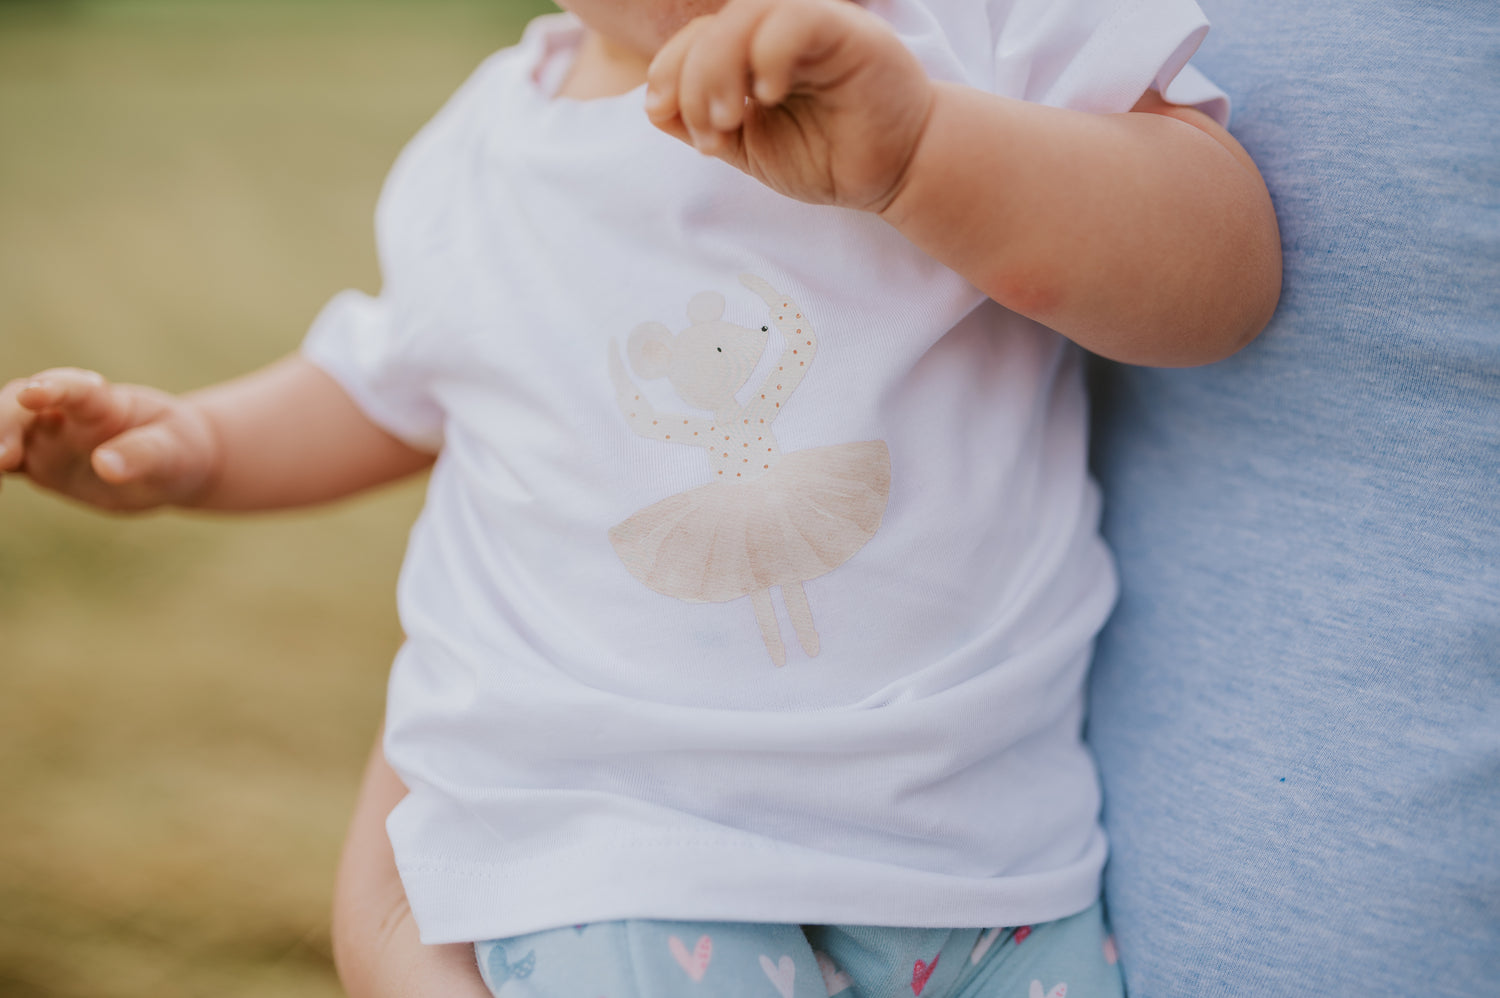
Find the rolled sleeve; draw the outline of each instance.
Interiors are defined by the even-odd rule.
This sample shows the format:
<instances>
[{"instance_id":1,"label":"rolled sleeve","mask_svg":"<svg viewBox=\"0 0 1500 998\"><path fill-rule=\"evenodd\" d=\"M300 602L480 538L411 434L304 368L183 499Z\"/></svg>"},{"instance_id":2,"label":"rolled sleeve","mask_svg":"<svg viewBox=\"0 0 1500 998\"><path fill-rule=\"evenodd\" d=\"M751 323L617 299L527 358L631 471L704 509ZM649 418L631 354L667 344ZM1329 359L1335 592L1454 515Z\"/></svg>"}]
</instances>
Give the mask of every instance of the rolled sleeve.
<instances>
[{"instance_id":1,"label":"rolled sleeve","mask_svg":"<svg viewBox=\"0 0 1500 998\"><path fill-rule=\"evenodd\" d=\"M413 447L432 453L442 447L444 414L431 393L429 379L405 356L398 322L389 301L351 290L336 295L317 317L301 347L304 356L335 379L373 422Z\"/></svg>"},{"instance_id":2,"label":"rolled sleeve","mask_svg":"<svg viewBox=\"0 0 1500 998\"><path fill-rule=\"evenodd\" d=\"M1210 30L1206 16L1193 0L1076 0L1060 3L1049 0L997 0L990 5L995 44L996 92L1008 93L1036 103L1098 113L1115 113L1129 110L1146 91L1155 89L1171 102L1199 108L1224 124L1229 108L1226 95L1187 63Z\"/></svg>"}]
</instances>

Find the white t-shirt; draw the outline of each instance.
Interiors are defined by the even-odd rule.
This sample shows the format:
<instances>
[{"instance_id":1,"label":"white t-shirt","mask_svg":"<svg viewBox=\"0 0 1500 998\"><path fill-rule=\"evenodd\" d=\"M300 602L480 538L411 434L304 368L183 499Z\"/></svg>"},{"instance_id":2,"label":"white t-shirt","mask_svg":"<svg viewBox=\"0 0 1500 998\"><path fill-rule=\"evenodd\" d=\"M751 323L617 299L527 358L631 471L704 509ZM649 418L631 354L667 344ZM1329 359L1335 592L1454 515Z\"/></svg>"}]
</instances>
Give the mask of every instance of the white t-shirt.
<instances>
[{"instance_id":1,"label":"white t-shirt","mask_svg":"<svg viewBox=\"0 0 1500 998\"><path fill-rule=\"evenodd\" d=\"M580 37L576 22L564 14L537 20L519 45L488 60L398 160L377 212L384 287L379 299L346 291L319 316L304 348L383 428L439 455L398 592L407 639L390 678L386 754L411 791L387 822L401 875L426 942L466 941L623 917L936 926L1016 925L1064 917L1093 903L1105 854L1094 768L1080 741L1082 684L1094 637L1116 597L1111 561L1096 533L1099 499L1085 469L1086 406L1077 350L1052 332L1002 309L870 214L793 202L652 129L639 91L585 103L551 96ZM1058 106L1122 112L1151 86L1223 115L1222 95L1184 65L1207 28L1192 0L872 0L935 76Z\"/></svg>"}]
</instances>

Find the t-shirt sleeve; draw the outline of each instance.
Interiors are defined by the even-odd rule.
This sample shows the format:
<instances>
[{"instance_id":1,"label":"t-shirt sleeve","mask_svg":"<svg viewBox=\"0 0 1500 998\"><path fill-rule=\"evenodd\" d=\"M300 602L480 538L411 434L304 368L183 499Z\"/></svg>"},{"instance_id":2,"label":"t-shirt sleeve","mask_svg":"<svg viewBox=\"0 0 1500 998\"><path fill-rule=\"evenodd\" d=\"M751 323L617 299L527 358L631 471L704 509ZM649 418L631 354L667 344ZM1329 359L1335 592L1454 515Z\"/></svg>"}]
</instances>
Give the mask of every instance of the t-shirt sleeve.
<instances>
[{"instance_id":1,"label":"t-shirt sleeve","mask_svg":"<svg viewBox=\"0 0 1500 998\"><path fill-rule=\"evenodd\" d=\"M1146 91L1156 89L1170 102L1199 108L1223 124L1227 122L1229 107L1226 95L1187 63L1209 30L1208 19L1193 0L990 0L989 12L994 45L995 92L1046 105L1100 113L1126 112Z\"/></svg>"},{"instance_id":2,"label":"t-shirt sleeve","mask_svg":"<svg viewBox=\"0 0 1500 998\"><path fill-rule=\"evenodd\" d=\"M386 297L374 297L351 289L335 296L316 318L301 348L304 356L331 376L373 422L413 447L433 453L442 448L444 412L432 394L431 379L422 365L412 363L405 355L399 312Z\"/></svg>"},{"instance_id":3,"label":"t-shirt sleeve","mask_svg":"<svg viewBox=\"0 0 1500 998\"><path fill-rule=\"evenodd\" d=\"M442 448L445 418L441 389L453 366L439 346L456 319L445 309L454 276L453 233L464 225L461 187L483 139L489 91L510 50L488 58L402 151L386 180L376 212L376 239L383 284L378 297L351 290L336 295L318 315L302 345L302 354L334 378L373 422L414 447L434 452Z\"/></svg>"}]
</instances>

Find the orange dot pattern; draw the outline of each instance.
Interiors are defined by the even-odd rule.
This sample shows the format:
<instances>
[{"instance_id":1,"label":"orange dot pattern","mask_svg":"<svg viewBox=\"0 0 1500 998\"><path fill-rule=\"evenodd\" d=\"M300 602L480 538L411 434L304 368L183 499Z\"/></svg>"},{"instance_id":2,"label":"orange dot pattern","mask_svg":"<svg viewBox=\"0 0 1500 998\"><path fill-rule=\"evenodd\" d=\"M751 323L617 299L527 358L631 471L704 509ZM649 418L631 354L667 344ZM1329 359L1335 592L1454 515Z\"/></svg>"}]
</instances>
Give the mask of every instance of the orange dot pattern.
<instances>
[{"instance_id":1,"label":"orange dot pattern","mask_svg":"<svg viewBox=\"0 0 1500 998\"><path fill-rule=\"evenodd\" d=\"M740 423L720 428L715 421L697 421L674 414L663 414L674 422L681 419L680 443L689 432L694 439L687 442L707 448L715 477L722 477L731 470L737 479L754 478L772 469L781 453L767 423L778 415L782 405L798 387L817 346L812 330L803 324L803 313L796 311L790 301L783 301L780 308L771 310L787 344L776 366L777 372L739 415ZM636 404L629 413L630 425L639 435L669 441L674 439L649 403L636 394L631 397ZM740 453L764 453L760 468L754 468L748 455L742 457L739 470L730 466L735 443L740 444ZM723 443L715 447L716 434L723 436ZM789 362L796 357L796 366Z\"/></svg>"}]
</instances>

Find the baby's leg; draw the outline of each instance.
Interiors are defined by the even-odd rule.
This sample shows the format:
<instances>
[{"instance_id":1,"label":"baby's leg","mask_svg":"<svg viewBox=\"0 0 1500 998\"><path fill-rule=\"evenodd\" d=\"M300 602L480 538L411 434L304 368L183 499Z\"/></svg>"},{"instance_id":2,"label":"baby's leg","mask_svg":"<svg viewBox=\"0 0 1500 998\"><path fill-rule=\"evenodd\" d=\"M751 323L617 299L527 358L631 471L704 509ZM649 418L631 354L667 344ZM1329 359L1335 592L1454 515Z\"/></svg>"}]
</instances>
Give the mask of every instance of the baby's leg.
<instances>
[{"instance_id":1,"label":"baby's leg","mask_svg":"<svg viewBox=\"0 0 1500 998\"><path fill-rule=\"evenodd\" d=\"M485 981L496 998L646 998L825 998L827 992L819 965L801 928L795 925L629 920L589 924L476 944L476 956Z\"/></svg>"}]
</instances>

